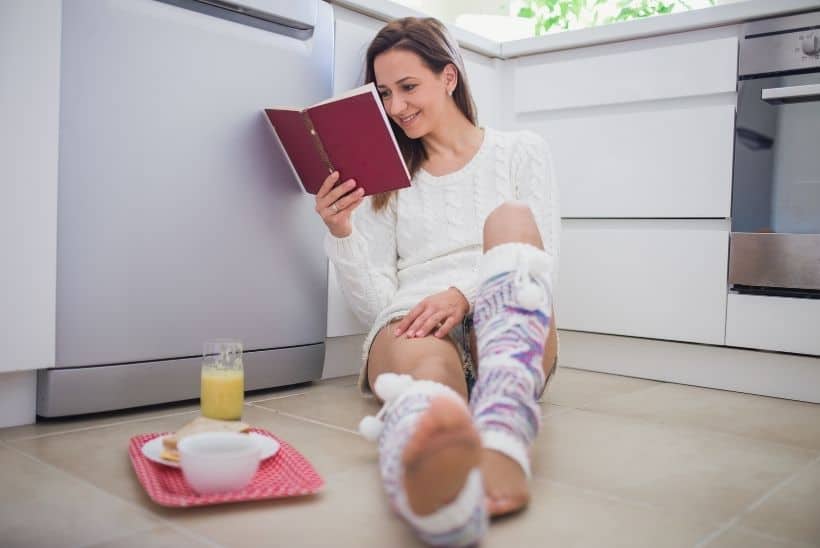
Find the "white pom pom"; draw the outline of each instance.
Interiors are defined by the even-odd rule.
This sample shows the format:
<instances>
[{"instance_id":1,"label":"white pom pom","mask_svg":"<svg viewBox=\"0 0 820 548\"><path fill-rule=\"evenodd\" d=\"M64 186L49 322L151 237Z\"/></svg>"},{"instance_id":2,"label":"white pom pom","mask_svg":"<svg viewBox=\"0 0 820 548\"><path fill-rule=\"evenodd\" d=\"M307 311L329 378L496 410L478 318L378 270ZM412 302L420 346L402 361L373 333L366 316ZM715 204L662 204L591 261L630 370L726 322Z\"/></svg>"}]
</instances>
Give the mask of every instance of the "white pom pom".
<instances>
[{"instance_id":1,"label":"white pom pom","mask_svg":"<svg viewBox=\"0 0 820 548\"><path fill-rule=\"evenodd\" d=\"M390 373L385 373L378 376L374 385L374 391L384 402L392 402L413 384L413 379L410 375Z\"/></svg>"},{"instance_id":2,"label":"white pom pom","mask_svg":"<svg viewBox=\"0 0 820 548\"><path fill-rule=\"evenodd\" d=\"M543 304L545 297L542 288L532 281L526 282L518 288L516 294L517 300L520 306L528 310L534 310Z\"/></svg>"},{"instance_id":3,"label":"white pom pom","mask_svg":"<svg viewBox=\"0 0 820 548\"><path fill-rule=\"evenodd\" d=\"M539 272L548 275L551 267L551 258L545 253L539 253L529 258L529 268L531 272Z\"/></svg>"},{"instance_id":4,"label":"white pom pom","mask_svg":"<svg viewBox=\"0 0 820 548\"><path fill-rule=\"evenodd\" d=\"M375 416L366 416L359 422L359 431L368 441L377 441L385 424Z\"/></svg>"}]
</instances>

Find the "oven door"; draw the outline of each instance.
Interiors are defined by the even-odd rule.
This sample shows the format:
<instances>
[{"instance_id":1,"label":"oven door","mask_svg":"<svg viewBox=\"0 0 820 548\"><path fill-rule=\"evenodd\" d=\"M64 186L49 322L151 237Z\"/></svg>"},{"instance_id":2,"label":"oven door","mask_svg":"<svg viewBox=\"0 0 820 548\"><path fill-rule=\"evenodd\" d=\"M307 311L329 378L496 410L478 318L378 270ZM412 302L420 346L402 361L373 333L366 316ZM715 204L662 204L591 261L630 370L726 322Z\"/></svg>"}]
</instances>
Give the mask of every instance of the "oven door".
<instances>
[{"instance_id":1,"label":"oven door","mask_svg":"<svg viewBox=\"0 0 820 548\"><path fill-rule=\"evenodd\" d=\"M729 282L735 291L772 295L820 297L820 73L788 75L746 80L739 83L732 199L732 232L730 241Z\"/></svg>"}]
</instances>

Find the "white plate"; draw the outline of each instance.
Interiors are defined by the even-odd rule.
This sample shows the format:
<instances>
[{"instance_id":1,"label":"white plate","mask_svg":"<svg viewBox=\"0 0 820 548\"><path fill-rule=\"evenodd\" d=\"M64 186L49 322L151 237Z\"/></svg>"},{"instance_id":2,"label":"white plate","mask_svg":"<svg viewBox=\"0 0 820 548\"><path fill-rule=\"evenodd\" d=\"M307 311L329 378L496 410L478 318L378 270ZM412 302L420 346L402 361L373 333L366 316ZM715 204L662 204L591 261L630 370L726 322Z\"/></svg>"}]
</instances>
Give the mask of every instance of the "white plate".
<instances>
[{"instance_id":1,"label":"white plate","mask_svg":"<svg viewBox=\"0 0 820 548\"><path fill-rule=\"evenodd\" d=\"M141 449L144 456L154 462L172 467L179 468L179 463L161 458L163 447L162 440L163 436L159 436L144 444ZM261 450L260 461L271 457L277 453L280 447L279 443L271 437L266 436L253 432L247 434L257 442Z\"/></svg>"}]
</instances>

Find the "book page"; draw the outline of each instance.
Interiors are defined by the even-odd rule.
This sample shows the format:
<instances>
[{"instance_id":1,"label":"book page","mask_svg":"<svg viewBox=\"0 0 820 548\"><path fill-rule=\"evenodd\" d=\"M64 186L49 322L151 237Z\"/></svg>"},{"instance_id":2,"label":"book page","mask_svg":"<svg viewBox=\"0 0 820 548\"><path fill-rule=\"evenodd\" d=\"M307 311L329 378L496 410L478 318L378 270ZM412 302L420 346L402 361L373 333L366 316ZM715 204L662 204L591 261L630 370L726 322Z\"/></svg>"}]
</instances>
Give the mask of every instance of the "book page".
<instances>
[{"instance_id":1,"label":"book page","mask_svg":"<svg viewBox=\"0 0 820 548\"><path fill-rule=\"evenodd\" d=\"M322 105L337 101L353 96L369 92L371 89L375 92L375 85L370 83L341 93L323 101L317 103L307 108L313 108ZM377 98L381 101L381 99L377 94Z\"/></svg>"}]
</instances>

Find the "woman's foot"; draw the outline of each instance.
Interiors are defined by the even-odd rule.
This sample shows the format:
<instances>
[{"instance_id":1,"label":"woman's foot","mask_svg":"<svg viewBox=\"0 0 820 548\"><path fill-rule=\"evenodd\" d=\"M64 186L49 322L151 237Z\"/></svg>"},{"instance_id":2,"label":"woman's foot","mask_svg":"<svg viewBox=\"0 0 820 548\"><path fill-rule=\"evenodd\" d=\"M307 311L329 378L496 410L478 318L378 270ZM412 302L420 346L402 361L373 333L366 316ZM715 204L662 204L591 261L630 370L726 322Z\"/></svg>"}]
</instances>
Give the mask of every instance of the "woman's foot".
<instances>
[{"instance_id":1,"label":"woman's foot","mask_svg":"<svg viewBox=\"0 0 820 548\"><path fill-rule=\"evenodd\" d=\"M469 411L465 405L448 396L438 396L431 401L429 407L419 419L415 431L406 445L402 454L402 463L404 470L404 486L409 506L416 515L423 516L431 514L456 498L461 491L471 470L479 466L482 460L482 451L480 438L473 424Z\"/></svg>"},{"instance_id":2,"label":"woman's foot","mask_svg":"<svg viewBox=\"0 0 820 548\"><path fill-rule=\"evenodd\" d=\"M485 498L489 515L495 517L515 512L524 508L529 502L530 494L528 481L521 465L509 457L497 451L485 448L482 452L481 468L484 484Z\"/></svg>"}]
</instances>

